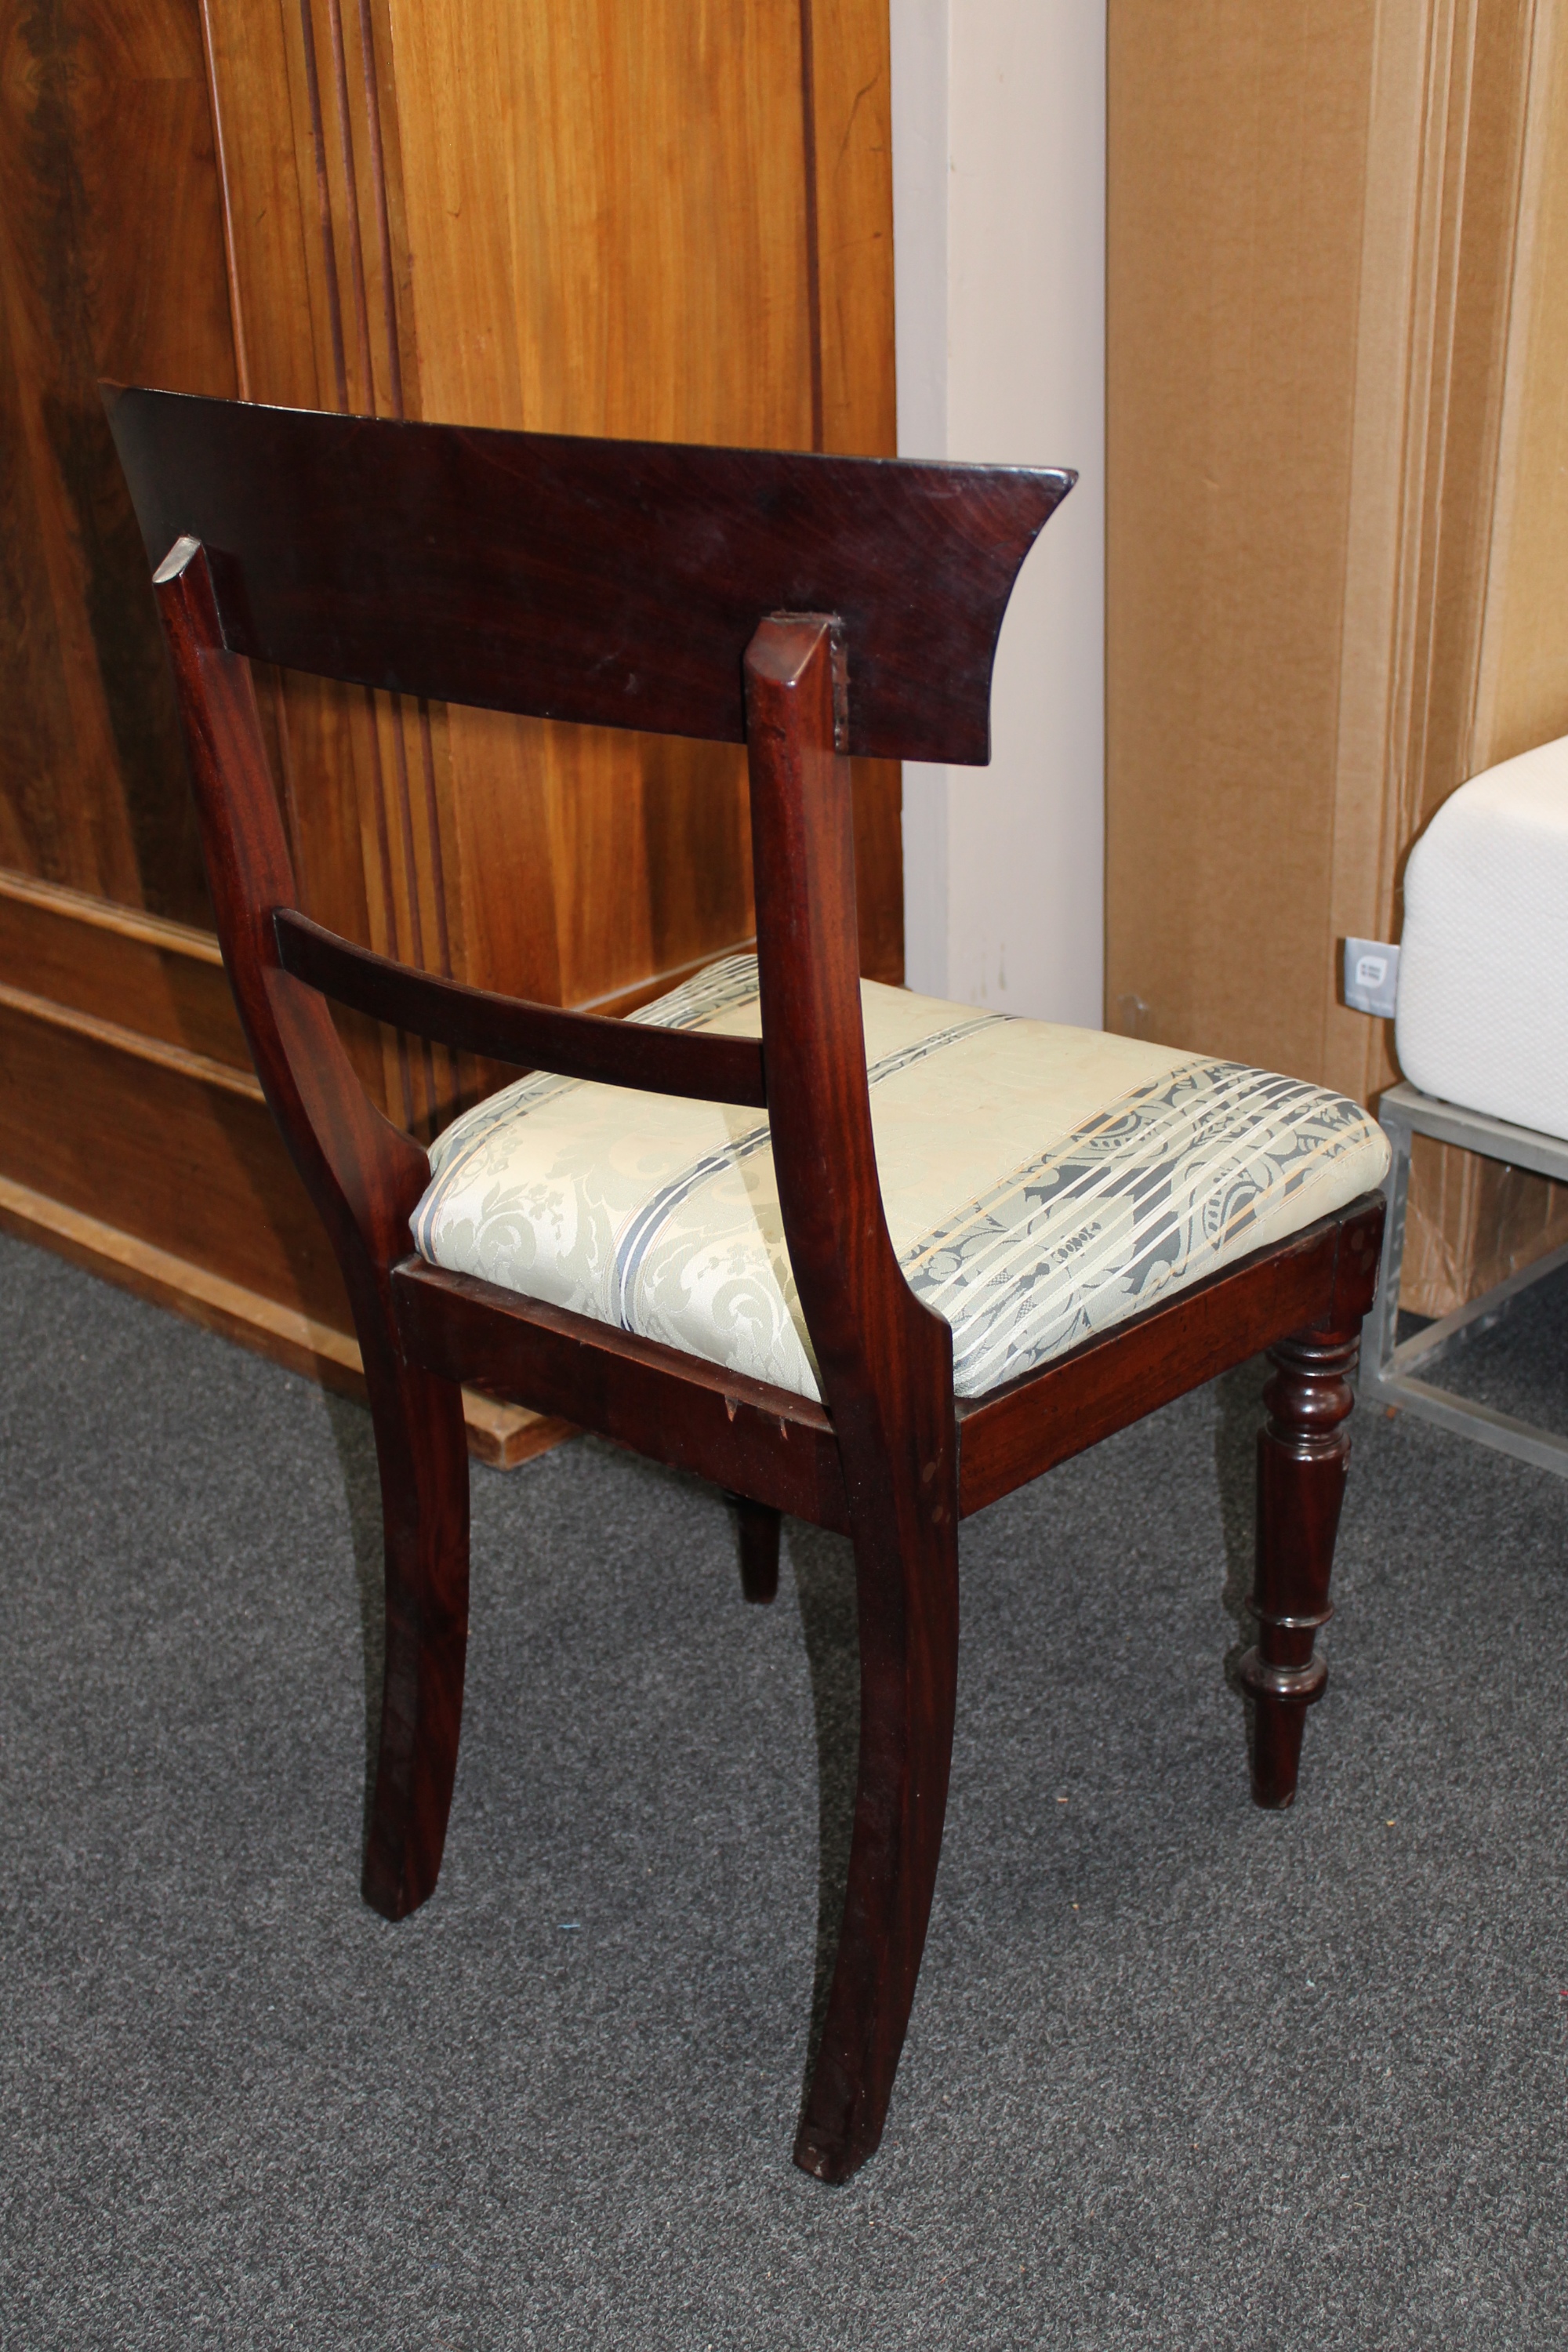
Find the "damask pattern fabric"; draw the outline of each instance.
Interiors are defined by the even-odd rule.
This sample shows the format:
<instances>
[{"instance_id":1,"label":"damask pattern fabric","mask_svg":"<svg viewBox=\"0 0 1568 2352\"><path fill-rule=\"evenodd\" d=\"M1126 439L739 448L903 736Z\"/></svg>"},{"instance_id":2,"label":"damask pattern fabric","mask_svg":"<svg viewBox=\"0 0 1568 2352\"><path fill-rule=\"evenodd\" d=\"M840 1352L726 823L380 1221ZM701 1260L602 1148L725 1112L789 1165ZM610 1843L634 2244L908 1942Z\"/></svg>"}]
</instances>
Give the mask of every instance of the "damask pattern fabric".
<instances>
[{"instance_id":1,"label":"damask pattern fabric","mask_svg":"<svg viewBox=\"0 0 1568 2352\"><path fill-rule=\"evenodd\" d=\"M957 1392L980 1395L1256 1248L1285 1236L1378 1184L1388 1162L1382 1132L1353 1102L1295 1080L1107 1034L1005 1017L862 983L874 1139L892 1245L916 1293L953 1326ZM549 1076L524 1078L458 1119L433 1147L431 1181L412 1222L423 1256L808 1396L820 1392L783 1234L766 1118L756 1112ZM755 960L738 956L715 965L634 1019L722 1034L760 1034Z\"/></svg>"}]
</instances>

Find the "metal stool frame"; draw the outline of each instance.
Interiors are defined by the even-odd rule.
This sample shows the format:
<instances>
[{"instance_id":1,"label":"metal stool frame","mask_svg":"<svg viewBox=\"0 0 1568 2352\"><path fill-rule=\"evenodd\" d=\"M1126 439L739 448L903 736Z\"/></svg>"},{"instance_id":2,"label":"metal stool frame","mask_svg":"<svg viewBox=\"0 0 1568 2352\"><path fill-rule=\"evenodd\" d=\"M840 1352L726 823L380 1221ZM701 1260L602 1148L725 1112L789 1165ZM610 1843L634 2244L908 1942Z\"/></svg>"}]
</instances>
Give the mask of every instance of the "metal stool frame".
<instances>
[{"instance_id":1,"label":"metal stool frame","mask_svg":"<svg viewBox=\"0 0 1568 2352\"><path fill-rule=\"evenodd\" d=\"M1403 1082L1383 1095L1377 1112L1394 1154L1385 1185L1388 1205L1377 1297L1365 1327L1359 1388L1363 1402L1392 1405L1559 1475L1568 1476L1568 1438L1436 1386L1415 1372L1432 1369L1456 1339L1497 1325L1525 1290L1568 1262L1568 1245L1548 1254L1404 1341L1397 1342L1398 1305L1413 1138L1417 1133L1561 1181L1568 1181L1568 1142L1426 1095Z\"/></svg>"}]
</instances>

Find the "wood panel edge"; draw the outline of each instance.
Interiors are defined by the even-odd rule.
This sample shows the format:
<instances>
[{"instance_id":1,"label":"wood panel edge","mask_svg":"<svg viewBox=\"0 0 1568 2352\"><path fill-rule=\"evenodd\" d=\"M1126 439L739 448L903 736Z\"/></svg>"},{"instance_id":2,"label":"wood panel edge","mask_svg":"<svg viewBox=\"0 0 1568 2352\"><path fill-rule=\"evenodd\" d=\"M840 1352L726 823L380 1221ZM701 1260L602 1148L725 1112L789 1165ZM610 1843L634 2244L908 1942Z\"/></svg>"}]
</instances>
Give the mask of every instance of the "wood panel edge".
<instances>
[{"instance_id":1,"label":"wood panel edge","mask_svg":"<svg viewBox=\"0 0 1568 2352\"><path fill-rule=\"evenodd\" d=\"M0 1007L54 1028L65 1030L135 1059L150 1062L196 1083L260 1105L266 1100L259 1082L252 1073L174 1043L0 982Z\"/></svg>"},{"instance_id":2,"label":"wood panel edge","mask_svg":"<svg viewBox=\"0 0 1568 2352\"><path fill-rule=\"evenodd\" d=\"M41 908L54 914L208 965L222 967L222 953L216 935L192 926L0 866L0 898Z\"/></svg>"}]
</instances>

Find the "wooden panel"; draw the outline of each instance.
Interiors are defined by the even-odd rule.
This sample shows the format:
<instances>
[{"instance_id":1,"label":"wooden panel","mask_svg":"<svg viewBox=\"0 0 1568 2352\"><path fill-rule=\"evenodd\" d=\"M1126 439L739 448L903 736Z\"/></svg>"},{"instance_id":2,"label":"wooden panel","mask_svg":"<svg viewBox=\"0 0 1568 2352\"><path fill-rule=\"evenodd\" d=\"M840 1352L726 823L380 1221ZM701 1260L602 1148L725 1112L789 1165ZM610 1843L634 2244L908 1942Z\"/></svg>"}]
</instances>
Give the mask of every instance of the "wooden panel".
<instances>
[{"instance_id":1,"label":"wooden panel","mask_svg":"<svg viewBox=\"0 0 1568 2352\"><path fill-rule=\"evenodd\" d=\"M183 918L200 918L205 902L173 704L135 528L95 390L100 373L174 382L223 394L236 388L197 0L54 0L43 6L8 0L0 8L0 866Z\"/></svg>"},{"instance_id":2,"label":"wooden panel","mask_svg":"<svg viewBox=\"0 0 1568 2352\"><path fill-rule=\"evenodd\" d=\"M233 193L240 312L269 320L280 373L264 380L248 328L256 396L458 421L792 446L812 443L812 272L805 194L807 115L799 0L744 10L656 0L632 10L599 0L529 12L396 0L349 11L328 0L251 11L218 0L213 49ZM743 943L752 932L743 771L728 754L436 711L416 742L372 744L354 718L352 761L336 745L336 786L312 744L295 745L304 832L331 836L300 858L312 913L347 936L481 983L572 1004L635 987L650 973ZM820 219L837 244L826 291L856 346L844 362L836 327L826 339L837 446L891 447L890 197L884 0L844 0L811 89L832 133ZM868 955L884 973L901 964L901 875L894 778L867 777L863 839ZM357 910L342 894L351 804L358 807L364 902ZM500 866L493 845L510 835L545 853L533 877ZM437 862L445 874L440 904L419 905L420 884ZM395 1108L410 1083L389 1061L383 1088Z\"/></svg>"},{"instance_id":3,"label":"wooden panel","mask_svg":"<svg viewBox=\"0 0 1568 2352\"><path fill-rule=\"evenodd\" d=\"M223 1335L357 1397L364 1391L349 1308L319 1223L266 1111L216 944L210 934L45 884L0 876L0 1087L6 1087L7 1117L0 1129L0 1224ZM568 1424L472 1391L464 1398L471 1454L494 1467L513 1467L570 1433Z\"/></svg>"},{"instance_id":4,"label":"wooden panel","mask_svg":"<svg viewBox=\"0 0 1568 2352\"><path fill-rule=\"evenodd\" d=\"M888 12L856 0L806 0L801 18L809 30L808 192L815 203L815 237L808 246L808 268L815 257L816 296L811 315L816 323L821 389L812 446L846 454L893 456L898 452L894 380L886 360L893 346L893 309L890 84Z\"/></svg>"},{"instance_id":5,"label":"wooden panel","mask_svg":"<svg viewBox=\"0 0 1568 2352\"><path fill-rule=\"evenodd\" d=\"M363 46L364 16L332 0L267 0L243 7L220 3L208 7L214 92L226 175L235 310L246 352L245 396L287 405L402 414L404 379L390 244L386 142L374 77L375 47ZM441 714L293 675L279 682L271 716L302 901L318 920L374 949L442 972L453 970L444 792L447 765ZM450 1062L391 1034L361 1027L348 1034L359 1075L395 1119L426 1132L449 1116L460 1088Z\"/></svg>"},{"instance_id":6,"label":"wooden panel","mask_svg":"<svg viewBox=\"0 0 1568 2352\"><path fill-rule=\"evenodd\" d=\"M63 1255L86 1270L226 1339L363 1402L366 1395L360 1352L353 1337L212 1273L208 1268L0 1176L0 1230ZM574 1433L569 1424L465 1388L463 1401L469 1454L491 1468L513 1468Z\"/></svg>"},{"instance_id":7,"label":"wooden panel","mask_svg":"<svg viewBox=\"0 0 1568 2352\"><path fill-rule=\"evenodd\" d=\"M0 983L33 993L51 1003L182 1047L250 1076L252 1067L216 940L211 934L113 906L100 899L0 874Z\"/></svg>"},{"instance_id":8,"label":"wooden panel","mask_svg":"<svg viewBox=\"0 0 1568 2352\"><path fill-rule=\"evenodd\" d=\"M243 1074L223 976L189 931L119 933L67 902L70 889L200 923L205 905L144 569L93 389L99 374L290 404L876 452L893 447L885 0L765 0L756 8L577 0L547 10L437 9L410 0L0 0L0 979L16 1073L47 1094L21 1107L12 1144L31 1185L62 1184L58 1214L116 1220L101 1195L118 1128L167 1115L181 1164L216 1170L213 1198L248 1234L200 1231L201 1275L304 1314L293 1255L296 1181L264 1128L248 1160L252 1100L202 1070ZM740 759L652 738L574 736L286 677L258 681L303 903L343 935L441 973L621 1012L752 936L749 825ZM342 1025L361 1075L395 1117L425 1130L497 1076L348 1016ZM885 978L902 971L897 776L883 771L858 787L866 960ZM124 1243L185 1265L177 1193L158 1194L132 1139ZM44 1030L83 1090L76 1142L47 1141L43 1108L58 1108ZM27 896L24 877L66 886L67 898Z\"/></svg>"},{"instance_id":9,"label":"wooden panel","mask_svg":"<svg viewBox=\"0 0 1568 2352\"><path fill-rule=\"evenodd\" d=\"M798 0L763 0L742 10L722 0L563 0L549 8L496 9L484 0L388 0L422 415L468 424L788 448L811 446Z\"/></svg>"},{"instance_id":10,"label":"wooden panel","mask_svg":"<svg viewBox=\"0 0 1568 2352\"><path fill-rule=\"evenodd\" d=\"M227 1087L212 1082L216 1063L204 1068L176 1048L137 1052L132 1032L107 1034L87 1016L52 1017L44 999L22 1007L0 994L0 1082L8 1108L0 1134L0 1174L142 1240L169 1247L229 1280L344 1330L352 1328L346 1300L324 1231L304 1194L252 1076L235 1073Z\"/></svg>"},{"instance_id":11,"label":"wooden panel","mask_svg":"<svg viewBox=\"0 0 1568 2352\"><path fill-rule=\"evenodd\" d=\"M573 0L551 9L496 11L476 0L434 10L415 0L388 0L422 415L467 423L795 448L811 446L798 7L789 0L736 11L722 0ZM466 931L488 960L464 976L573 1004L706 949L720 953L752 933L743 762L730 755L606 735L591 740L531 721L503 730L455 711L449 730ZM546 845L554 887L539 915L522 892L484 892L487 849L524 773L530 840ZM699 891L672 875L695 857ZM489 96L482 111L467 100L481 85Z\"/></svg>"}]
</instances>

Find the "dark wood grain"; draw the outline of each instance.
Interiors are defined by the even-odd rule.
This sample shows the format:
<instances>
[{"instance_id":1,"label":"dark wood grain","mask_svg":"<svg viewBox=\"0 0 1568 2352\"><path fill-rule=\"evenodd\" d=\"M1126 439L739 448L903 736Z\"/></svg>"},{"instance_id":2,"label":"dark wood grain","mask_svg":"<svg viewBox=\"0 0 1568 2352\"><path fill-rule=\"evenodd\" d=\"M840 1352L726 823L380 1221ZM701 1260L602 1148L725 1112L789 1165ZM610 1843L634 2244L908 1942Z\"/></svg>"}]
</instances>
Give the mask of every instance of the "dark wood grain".
<instances>
[{"instance_id":1,"label":"dark wood grain","mask_svg":"<svg viewBox=\"0 0 1568 2352\"><path fill-rule=\"evenodd\" d=\"M1356 1297L1375 1276L1384 1213L1384 1196L1377 1193L1228 1268L1052 1362L988 1394L958 1403L961 1508L966 1517L1319 1317L1345 1319L1342 1299Z\"/></svg>"},{"instance_id":2,"label":"dark wood grain","mask_svg":"<svg viewBox=\"0 0 1568 2352\"><path fill-rule=\"evenodd\" d=\"M193 771L206 873L237 1009L270 1108L331 1240L352 1306L376 1435L384 1527L386 1650L378 1763L364 1871L366 1898L387 1916L401 1916L428 1896L440 1866L460 1725L467 1630L468 1485L460 1387L405 1360L397 1339L390 1295L390 1267L406 1251L408 1218L429 1176L426 1153L377 1114L358 1083L322 997L279 966L272 910L293 900L294 882L272 791L249 665L225 650L205 556L195 548L177 569L164 568L156 580Z\"/></svg>"},{"instance_id":3,"label":"dark wood grain","mask_svg":"<svg viewBox=\"0 0 1568 2352\"><path fill-rule=\"evenodd\" d=\"M158 496L227 499L219 590L204 549L187 540L157 574L197 783L208 877L240 1017L268 1097L331 1238L354 1313L374 1415L387 1535L388 1679L365 1889L391 1916L425 1899L437 1879L457 1748L466 1619L467 1500L458 1382L466 1381L712 1479L738 1500L747 1596L776 1591L780 1510L848 1532L855 1553L860 1664L858 1780L842 1923L795 2150L797 2163L824 2180L845 2179L879 2144L914 1996L942 1843L956 1690L959 1517L1267 1345L1278 1349L1259 1468L1258 1644L1242 1671L1256 1697L1255 1795L1273 1806L1294 1794L1302 1712L1322 1682L1312 1638L1323 1618L1346 1454L1347 1374L1377 1269L1382 1200L1356 1203L990 1396L954 1405L950 1328L915 1299L893 1255L876 1167L859 995L853 782L862 645L894 751L931 752L984 713L984 677L964 672L951 705L906 685L942 622L958 646L988 646L1012 571L1042 516L1042 477L910 467L810 472L812 461L356 425L347 440L310 420L127 395L114 411ZM637 688L721 736L735 724L726 665L744 678L762 1046L580 1020L409 972L300 919L242 646L275 652L278 619L304 634L290 648L335 672L374 637L441 693L490 664L516 709L547 689L540 662L553 648L597 717ZM681 1091L693 1087L767 1106L783 1229L822 1390L820 1404L411 1256L408 1218L428 1174L425 1152L379 1116L355 1080L320 991L468 1050ZM816 611L752 612L742 659L728 632L744 596L772 597L781 545L848 583ZM691 641L676 655L663 603L687 593L704 499L712 522ZM332 455L363 498L367 571L355 572L353 521L322 468ZM185 419L197 452L191 474L158 441ZM592 599L602 605L602 676L582 655ZM944 532L992 541L985 562L952 562ZM995 592L976 636L962 603L978 579ZM303 532L300 485L321 491L325 527ZM225 452L249 478L224 488L204 472ZM407 557L401 611L382 565ZM453 544L433 542L442 490ZM565 583L551 615L539 604L545 580ZM916 553L935 571L916 582L900 569ZM497 560L501 542L526 549L513 572ZM293 486L269 503L274 459ZM854 595L876 608L858 639Z\"/></svg>"},{"instance_id":4,"label":"dark wood grain","mask_svg":"<svg viewBox=\"0 0 1568 2352\"><path fill-rule=\"evenodd\" d=\"M133 512L97 392L100 374L129 371L207 391L230 392L235 381L197 0L27 0L0 16L5 93L0 127L0 854L8 867L176 918L208 919L175 712Z\"/></svg>"},{"instance_id":5,"label":"dark wood grain","mask_svg":"<svg viewBox=\"0 0 1568 2352\"><path fill-rule=\"evenodd\" d=\"M450 1380L467 1380L535 1411L542 1397L563 1418L631 1448L822 1526L847 1533L850 1515L832 1421L818 1403L595 1321L410 1257L395 1268L392 1285L402 1339L412 1359Z\"/></svg>"},{"instance_id":6,"label":"dark wood grain","mask_svg":"<svg viewBox=\"0 0 1568 2352\"><path fill-rule=\"evenodd\" d=\"M756 1107L766 1105L763 1049L754 1040L689 1034L648 1024L533 1004L412 970L340 938L289 908L275 913L274 925L279 966L334 1001L458 1051L511 1065L654 1092Z\"/></svg>"},{"instance_id":7,"label":"dark wood grain","mask_svg":"<svg viewBox=\"0 0 1568 2352\"><path fill-rule=\"evenodd\" d=\"M226 645L254 658L409 694L549 718L733 742L746 740L741 664L760 615L774 611L827 611L838 615L858 686L844 749L858 754L984 763L989 757L989 687L996 637L1019 565L1074 478L1068 471L936 465L495 432L251 406L110 386L105 399L152 563L188 533L211 549Z\"/></svg>"},{"instance_id":8,"label":"dark wood grain","mask_svg":"<svg viewBox=\"0 0 1568 2352\"><path fill-rule=\"evenodd\" d=\"M249 1072L249 1055L237 1021L216 941L213 934L0 870L0 982L28 991L57 1005L123 1024Z\"/></svg>"}]
</instances>

